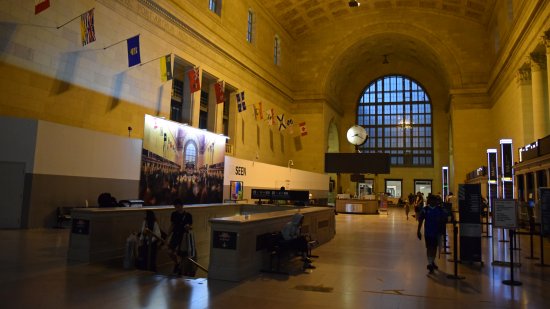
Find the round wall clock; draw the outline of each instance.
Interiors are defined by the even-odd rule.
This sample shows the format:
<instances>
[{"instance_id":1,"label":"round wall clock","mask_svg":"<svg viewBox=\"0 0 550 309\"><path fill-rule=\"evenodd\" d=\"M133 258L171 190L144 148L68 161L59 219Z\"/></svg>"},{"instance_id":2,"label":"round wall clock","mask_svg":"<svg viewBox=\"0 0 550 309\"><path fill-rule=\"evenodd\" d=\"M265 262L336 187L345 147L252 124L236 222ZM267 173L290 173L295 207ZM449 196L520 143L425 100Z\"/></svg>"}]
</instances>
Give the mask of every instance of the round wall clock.
<instances>
[{"instance_id":1,"label":"round wall clock","mask_svg":"<svg viewBox=\"0 0 550 309\"><path fill-rule=\"evenodd\" d=\"M350 127L347 132L347 140L352 144L356 146L360 146L360 145L364 144L368 137L368 135L364 127L357 125L353 125L355 126Z\"/></svg>"}]
</instances>

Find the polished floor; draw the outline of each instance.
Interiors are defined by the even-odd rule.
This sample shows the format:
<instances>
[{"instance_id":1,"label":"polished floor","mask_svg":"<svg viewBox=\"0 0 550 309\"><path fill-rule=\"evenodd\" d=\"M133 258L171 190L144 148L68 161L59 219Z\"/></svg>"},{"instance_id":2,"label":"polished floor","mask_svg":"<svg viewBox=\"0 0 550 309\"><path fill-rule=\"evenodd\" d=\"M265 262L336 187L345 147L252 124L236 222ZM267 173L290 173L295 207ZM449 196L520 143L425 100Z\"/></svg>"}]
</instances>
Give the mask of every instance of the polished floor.
<instances>
[{"instance_id":1,"label":"polished floor","mask_svg":"<svg viewBox=\"0 0 550 309\"><path fill-rule=\"evenodd\" d=\"M310 308L525 308L550 308L550 268L535 266L541 260L529 260L524 257L530 254L530 242L527 236L520 238L521 249L514 252L521 265L515 272L515 278L523 285L512 287L501 282L510 278L510 267L492 266L492 261L509 260L508 256L503 256L505 243L499 242L496 233L494 238L482 238L483 263L458 264L458 274L464 276L463 280L448 279L447 275L454 273L453 263L448 261L451 255L441 255L438 259L439 271L431 275L427 273L424 243L416 238L416 222L413 217L406 221L403 209L390 209L389 215L359 215L339 214L336 218L336 236L332 241L313 251L320 256L315 262L316 269L303 273L290 264L291 275L261 274L239 283L210 280L203 278L192 279L167 276L169 265L162 266L157 274L136 270L123 270L120 262L93 265L67 263L68 230L0 230L0 308ZM550 264L550 243L544 239L546 262ZM534 256L539 257L539 238L535 237Z\"/></svg>"}]
</instances>

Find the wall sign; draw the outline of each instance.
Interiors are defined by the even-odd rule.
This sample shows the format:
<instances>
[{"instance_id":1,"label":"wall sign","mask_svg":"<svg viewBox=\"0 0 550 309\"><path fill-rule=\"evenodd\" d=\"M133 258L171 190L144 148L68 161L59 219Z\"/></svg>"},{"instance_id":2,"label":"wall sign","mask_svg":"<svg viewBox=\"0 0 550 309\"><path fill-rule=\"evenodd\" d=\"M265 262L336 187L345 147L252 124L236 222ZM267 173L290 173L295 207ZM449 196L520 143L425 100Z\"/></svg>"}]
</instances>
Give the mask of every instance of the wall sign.
<instances>
[{"instance_id":1,"label":"wall sign","mask_svg":"<svg viewBox=\"0 0 550 309\"><path fill-rule=\"evenodd\" d=\"M550 235L550 188L539 188L540 209L541 213L541 231L542 235L546 236Z\"/></svg>"},{"instance_id":2,"label":"wall sign","mask_svg":"<svg viewBox=\"0 0 550 309\"><path fill-rule=\"evenodd\" d=\"M512 199L494 199L494 210L493 214L494 220L493 225L495 228L514 229L517 227L517 208L516 201Z\"/></svg>"},{"instance_id":3,"label":"wall sign","mask_svg":"<svg viewBox=\"0 0 550 309\"><path fill-rule=\"evenodd\" d=\"M219 231L213 231L213 248L225 249L232 250L236 250L237 242L237 233L235 232Z\"/></svg>"},{"instance_id":4,"label":"wall sign","mask_svg":"<svg viewBox=\"0 0 550 309\"><path fill-rule=\"evenodd\" d=\"M480 219L481 211L481 184L460 184L458 197L460 222L460 261L481 262L481 232L482 232Z\"/></svg>"},{"instance_id":5,"label":"wall sign","mask_svg":"<svg viewBox=\"0 0 550 309\"><path fill-rule=\"evenodd\" d=\"M72 226L72 232L73 234L77 234L88 235L89 233L89 228L90 222L89 220L81 219L73 219Z\"/></svg>"}]
</instances>

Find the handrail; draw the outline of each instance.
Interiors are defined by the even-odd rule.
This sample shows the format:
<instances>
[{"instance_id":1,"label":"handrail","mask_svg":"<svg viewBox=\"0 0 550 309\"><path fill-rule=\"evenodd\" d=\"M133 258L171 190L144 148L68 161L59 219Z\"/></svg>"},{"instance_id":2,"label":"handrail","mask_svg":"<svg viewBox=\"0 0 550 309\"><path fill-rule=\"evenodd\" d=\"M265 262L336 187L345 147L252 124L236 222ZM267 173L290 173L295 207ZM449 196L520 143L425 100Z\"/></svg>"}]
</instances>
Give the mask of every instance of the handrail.
<instances>
[{"instance_id":1,"label":"handrail","mask_svg":"<svg viewBox=\"0 0 550 309\"><path fill-rule=\"evenodd\" d=\"M192 258L188 257L188 260L194 264L199 268L204 271L208 273L208 270L203 266L194 260Z\"/></svg>"}]
</instances>

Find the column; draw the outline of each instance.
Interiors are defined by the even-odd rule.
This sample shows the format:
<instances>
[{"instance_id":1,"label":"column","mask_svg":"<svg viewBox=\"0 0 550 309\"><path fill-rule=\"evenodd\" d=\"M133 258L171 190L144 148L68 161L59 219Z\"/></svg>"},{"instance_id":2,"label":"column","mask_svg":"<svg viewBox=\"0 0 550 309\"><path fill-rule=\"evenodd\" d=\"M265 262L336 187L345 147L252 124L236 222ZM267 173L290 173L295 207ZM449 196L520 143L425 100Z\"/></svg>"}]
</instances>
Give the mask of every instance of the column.
<instances>
[{"instance_id":1,"label":"column","mask_svg":"<svg viewBox=\"0 0 550 309\"><path fill-rule=\"evenodd\" d=\"M547 65L550 64L550 30L546 30L542 38L542 42L545 48L546 54L546 79L547 77L546 100L547 114L546 119L550 119L550 66ZM547 132L547 134L550 134L550 132ZM550 126L550 124L547 125Z\"/></svg>"},{"instance_id":2,"label":"column","mask_svg":"<svg viewBox=\"0 0 550 309\"><path fill-rule=\"evenodd\" d=\"M531 71L528 63L521 68L520 68L516 74L516 80L519 90L519 97L521 109L521 118L522 124L521 126L523 130L522 135L523 139L520 143L520 145L524 145L535 141L534 137L533 122L533 105L532 101L531 80Z\"/></svg>"},{"instance_id":3,"label":"column","mask_svg":"<svg viewBox=\"0 0 550 309\"><path fill-rule=\"evenodd\" d=\"M546 66L546 57L541 53L534 52L530 54L531 65L532 87L533 118L534 139L538 139L550 134L549 123L550 114L548 106Z\"/></svg>"}]
</instances>

